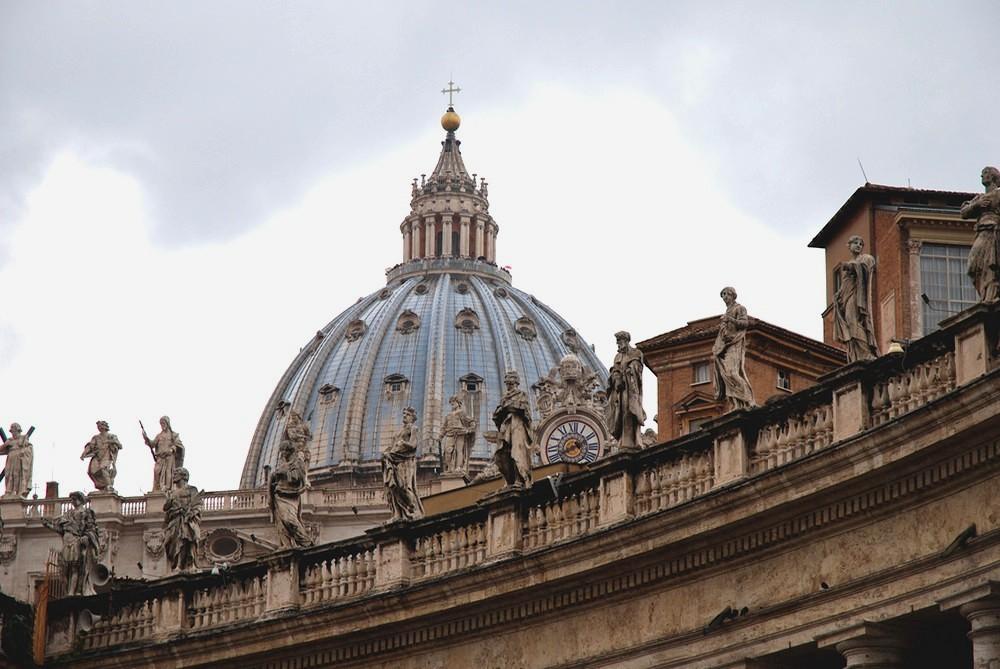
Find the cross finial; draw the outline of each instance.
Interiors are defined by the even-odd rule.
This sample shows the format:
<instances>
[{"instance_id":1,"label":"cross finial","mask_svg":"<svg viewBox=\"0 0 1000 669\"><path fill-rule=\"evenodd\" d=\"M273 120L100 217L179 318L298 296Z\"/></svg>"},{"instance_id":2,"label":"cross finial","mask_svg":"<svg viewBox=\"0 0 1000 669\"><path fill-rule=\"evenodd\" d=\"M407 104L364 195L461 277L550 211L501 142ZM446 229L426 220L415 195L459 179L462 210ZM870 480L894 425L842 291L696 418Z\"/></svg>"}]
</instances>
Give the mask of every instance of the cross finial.
<instances>
[{"instance_id":1,"label":"cross finial","mask_svg":"<svg viewBox=\"0 0 1000 669\"><path fill-rule=\"evenodd\" d=\"M449 98L449 107L453 107L453 94L456 93L461 92L461 87L455 87L454 83L451 79L448 83L448 88L441 90L442 94L448 94Z\"/></svg>"}]
</instances>

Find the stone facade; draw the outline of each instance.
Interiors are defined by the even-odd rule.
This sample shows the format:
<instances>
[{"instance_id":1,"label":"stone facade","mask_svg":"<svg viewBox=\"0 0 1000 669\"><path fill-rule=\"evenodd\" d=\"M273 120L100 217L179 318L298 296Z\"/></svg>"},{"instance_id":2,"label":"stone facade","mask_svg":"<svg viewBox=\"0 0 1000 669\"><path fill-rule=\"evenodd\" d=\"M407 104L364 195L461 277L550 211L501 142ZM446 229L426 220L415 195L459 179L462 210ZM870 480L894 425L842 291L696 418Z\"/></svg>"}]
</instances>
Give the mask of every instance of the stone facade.
<instances>
[{"instance_id":1,"label":"stone facade","mask_svg":"<svg viewBox=\"0 0 1000 669\"><path fill-rule=\"evenodd\" d=\"M980 304L911 346L905 359L896 354L843 367L810 388L764 406L723 416L696 433L644 450L613 455L553 483L543 478L526 492L508 491L413 523L370 530L365 535L310 548L291 549L237 566L224 575L177 575L148 587L116 592L110 607L106 596L61 600L50 604L48 649L51 667L422 667L445 666L520 667L582 666L721 668L754 667L987 667L999 661L996 626L1000 573L1000 523L995 512L1000 481L1000 367L995 308ZM84 607L103 617L81 634L78 612Z\"/></svg>"}]
</instances>

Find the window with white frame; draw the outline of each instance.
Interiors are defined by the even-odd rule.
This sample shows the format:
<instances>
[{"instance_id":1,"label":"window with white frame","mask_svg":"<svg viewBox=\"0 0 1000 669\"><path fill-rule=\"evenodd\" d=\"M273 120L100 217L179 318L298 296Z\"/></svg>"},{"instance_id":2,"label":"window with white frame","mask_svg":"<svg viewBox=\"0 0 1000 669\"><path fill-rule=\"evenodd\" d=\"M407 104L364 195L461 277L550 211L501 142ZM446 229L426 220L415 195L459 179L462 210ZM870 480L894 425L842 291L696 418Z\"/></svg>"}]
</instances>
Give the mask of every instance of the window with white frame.
<instances>
[{"instance_id":1,"label":"window with white frame","mask_svg":"<svg viewBox=\"0 0 1000 669\"><path fill-rule=\"evenodd\" d=\"M693 368L693 380L692 385L696 385L710 382L710 363L703 361L694 363Z\"/></svg>"},{"instance_id":2,"label":"window with white frame","mask_svg":"<svg viewBox=\"0 0 1000 669\"><path fill-rule=\"evenodd\" d=\"M924 242L920 249L920 275L922 295L927 297L923 301L923 335L928 334L936 329L941 321L975 304L977 300L977 295L971 280L967 274L967 261L970 246L950 244L936 244Z\"/></svg>"},{"instance_id":3,"label":"window with white frame","mask_svg":"<svg viewBox=\"0 0 1000 669\"><path fill-rule=\"evenodd\" d=\"M776 387L788 391L792 391L791 376L789 371L782 369L778 369L777 372Z\"/></svg>"}]
</instances>

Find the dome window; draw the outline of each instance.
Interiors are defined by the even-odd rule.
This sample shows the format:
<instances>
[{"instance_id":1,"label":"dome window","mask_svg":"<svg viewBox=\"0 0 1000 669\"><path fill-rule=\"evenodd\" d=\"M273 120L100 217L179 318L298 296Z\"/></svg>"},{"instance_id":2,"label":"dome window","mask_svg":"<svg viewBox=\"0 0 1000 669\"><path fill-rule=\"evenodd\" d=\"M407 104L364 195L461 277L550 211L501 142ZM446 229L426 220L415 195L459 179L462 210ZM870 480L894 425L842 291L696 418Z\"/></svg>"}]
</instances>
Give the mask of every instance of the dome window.
<instances>
[{"instance_id":1,"label":"dome window","mask_svg":"<svg viewBox=\"0 0 1000 669\"><path fill-rule=\"evenodd\" d=\"M388 299L392 292L389 288L384 288L379 294L379 299L383 300Z\"/></svg>"},{"instance_id":2,"label":"dome window","mask_svg":"<svg viewBox=\"0 0 1000 669\"><path fill-rule=\"evenodd\" d=\"M417 285L415 289L415 293L419 295L423 295L427 293L429 289L426 283L422 283Z\"/></svg>"},{"instance_id":3,"label":"dome window","mask_svg":"<svg viewBox=\"0 0 1000 669\"><path fill-rule=\"evenodd\" d=\"M581 348L581 342L575 330L571 329L567 329L561 334L560 339L566 346L568 350L575 353Z\"/></svg>"},{"instance_id":4,"label":"dome window","mask_svg":"<svg viewBox=\"0 0 1000 669\"><path fill-rule=\"evenodd\" d=\"M468 284L464 282L459 282L456 287L456 292L463 295L469 293L469 288Z\"/></svg>"},{"instance_id":5,"label":"dome window","mask_svg":"<svg viewBox=\"0 0 1000 669\"><path fill-rule=\"evenodd\" d=\"M339 396L341 390L332 384L328 383L319 388L320 402L323 404L331 404L335 402Z\"/></svg>"},{"instance_id":6,"label":"dome window","mask_svg":"<svg viewBox=\"0 0 1000 669\"><path fill-rule=\"evenodd\" d=\"M459 379L460 394L463 398L463 402L467 415L477 421L479 420L480 411L480 407L482 400L482 390L483 378L474 373L470 373L463 376Z\"/></svg>"},{"instance_id":7,"label":"dome window","mask_svg":"<svg viewBox=\"0 0 1000 669\"><path fill-rule=\"evenodd\" d=\"M480 320L476 312L471 309L465 308L460 311L456 317L455 322L455 327L465 333L469 335L480 328Z\"/></svg>"},{"instance_id":8,"label":"dome window","mask_svg":"<svg viewBox=\"0 0 1000 669\"><path fill-rule=\"evenodd\" d=\"M396 330L403 334L409 334L420 328L420 318L416 313L411 310L405 310L398 318Z\"/></svg>"},{"instance_id":9,"label":"dome window","mask_svg":"<svg viewBox=\"0 0 1000 669\"><path fill-rule=\"evenodd\" d=\"M536 339L537 335L536 327L533 321L527 316L521 316L515 323L515 330L517 334L527 341L532 341Z\"/></svg>"},{"instance_id":10,"label":"dome window","mask_svg":"<svg viewBox=\"0 0 1000 669\"><path fill-rule=\"evenodd\" d=\"M356 319L348 324L345 336L346 341L350 342L354 342L363 337L367 330L367 326L365 322L359 319Z\"/></svg>"},{"instance_id":11,"label":"dome window","mask_svg":"<svg viewBox=\"0 0 1000 669\"><path fill-rule=\"evenodd\" d=\"M404 376L400 374L392 374L384 378L386 396L390 399L402 395L407 390L409 383L408 379Z\"/></svg>"},{"instance_id":12,"label":"dome window","mask_svg":"<svg viewBox=\"0 0 1000 669\"><path fill-rule=\"evenodd\" d=\"M499 298L507 298L509 294L507 290L503 287L499 287L494 290L494 295Z\"/></svg>"}]
</instances>

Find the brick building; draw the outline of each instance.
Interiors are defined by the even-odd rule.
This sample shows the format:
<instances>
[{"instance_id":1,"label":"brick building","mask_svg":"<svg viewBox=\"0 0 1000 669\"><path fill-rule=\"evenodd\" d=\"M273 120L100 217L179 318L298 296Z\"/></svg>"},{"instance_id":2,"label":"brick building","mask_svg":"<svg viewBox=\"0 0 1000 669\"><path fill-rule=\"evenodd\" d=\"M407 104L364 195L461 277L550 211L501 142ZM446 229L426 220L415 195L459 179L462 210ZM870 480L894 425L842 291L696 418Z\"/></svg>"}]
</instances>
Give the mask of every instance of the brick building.
<instances>
[{"instance_id":1,"label":"brick building","mask_svg":"<svg viewBox=\"0 0 1000 669\"><path fill-rule=\"evenodd\" d=\"M855 234L865 241L865 251L876 258L877 264L872 285L872 307L876 338L881 352L886 352L891 339L911 340L933 332L942 320L970 306L977 301L975 290L966 273L966 261L974 236L974 221L961 219L959 209L962 203L974 197L973 193L917 189L867 183L854 192L812 240L808 246L825 249L826 308L823 313L824 341L834 346L832 302L836 288L834 276L837 265L850 257L846 242Z\"/></svg>"},{"instance_id":2,"label":"brick building","mask_svg":"<svg viewBox=\"0 0 1000 669\"><path fill-rule=\"evenodd\" d=\"M720 316L716 315L690 322L684 326L638 343L637 347L643 352L646 364L657 376L657 421L659 442L673 439L698 429L703 423L724 413L724 403L716 401L713 377L712 347L718 330ZM745 367L758 404L762 404L770 398L788 395L814 385L819 377L844 364L846 357L841 350L751 316L747 333Z\"/></svg>"}]
</instances>

